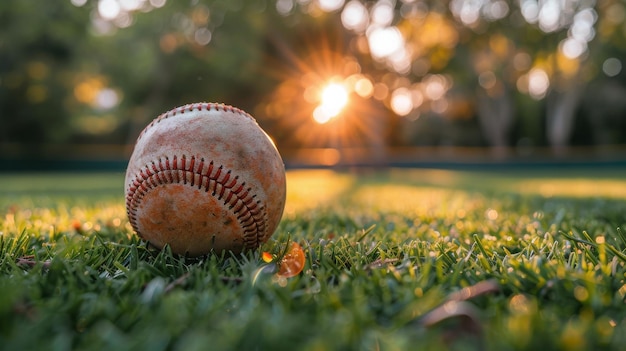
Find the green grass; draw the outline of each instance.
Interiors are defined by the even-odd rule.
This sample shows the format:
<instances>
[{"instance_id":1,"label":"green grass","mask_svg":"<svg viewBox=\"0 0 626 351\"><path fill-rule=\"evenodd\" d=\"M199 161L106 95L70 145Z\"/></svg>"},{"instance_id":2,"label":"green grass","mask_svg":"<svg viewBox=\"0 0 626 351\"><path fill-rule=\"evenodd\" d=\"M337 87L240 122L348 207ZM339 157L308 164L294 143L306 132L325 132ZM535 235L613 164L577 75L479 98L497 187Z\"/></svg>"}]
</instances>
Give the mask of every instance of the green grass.
<instances>
[{"instance_id":1,"label":"green grass","mask_svg":"<svg viewBox=\"0 0 626 351\"><path fill-rule=\"evenodd\" d=\"M573 172L563 175L548 173L488 173L415 170L391 170L356 174L325 171L293 171L288 173L288 201L282 223L272 239L257 251L238 256L227 255L188 260L147 248L131 231L124 212L122 174L0 175L0 349L111 350L384 350L432 349L475 350L626 350L626 183L618 173L599 176ZM261 257L263 250L279 255L291 239L303 245L307 260L303 273L288 279L277 277Z\"/></svg>"}]
</instances>

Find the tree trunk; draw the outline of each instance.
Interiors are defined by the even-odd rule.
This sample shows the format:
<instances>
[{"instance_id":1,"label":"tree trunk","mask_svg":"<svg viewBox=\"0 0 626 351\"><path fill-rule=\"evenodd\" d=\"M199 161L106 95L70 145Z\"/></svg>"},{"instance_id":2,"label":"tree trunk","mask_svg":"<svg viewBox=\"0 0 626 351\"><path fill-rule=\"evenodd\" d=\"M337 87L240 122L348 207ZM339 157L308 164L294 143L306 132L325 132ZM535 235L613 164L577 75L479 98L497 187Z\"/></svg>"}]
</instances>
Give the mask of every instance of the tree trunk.
<instances>
[{"instance_id":1,"label":"tree trunk","mask_svg":"<svg viewBox=\"0 0 626 351\"><path fill-rule=\"evenodd\" d=\"M498 94L489 95L482 88L477 95L477 109L479 122L484 135L492 149L493 155L499 158L505 157L507 153L507 149L510 144L510 132L514 119L514 110L509 91L507 88L503 88Z\"/></svg>"},{"instance_id":2,"label":"tree trunk","mask_svg":"<svg viewBox=\"0 0 626 351\"><path fill-rule=\"evenodd\" d=\"M547 100L546 131L548 141L556 155L562 155L569 143L573 131L576 108L578 107L582 93L584 89L584 83L573 84L570 89L560 92L553 91L548 95Z\"/></svg>"},{"instance_id":3,"label":"tree trunk","mask_svg":"<svg viewBox=\"0 0 626 351\"><path fill-rule=\"evenodd\" d=\"M135 110L134 114L130 119L129 129L126 146L127 146L126 153L130 156L136 140L140 133L152 119L156 118L160 113L167 112L162 110L156 110L154 106L159 106L159 102L162 101L167 88L171 81L171 70L167 68L172 63L161 55L155 68L153 84L149 94L146 99L138 104L139 108Z\"/></svg>"}]
</instances>

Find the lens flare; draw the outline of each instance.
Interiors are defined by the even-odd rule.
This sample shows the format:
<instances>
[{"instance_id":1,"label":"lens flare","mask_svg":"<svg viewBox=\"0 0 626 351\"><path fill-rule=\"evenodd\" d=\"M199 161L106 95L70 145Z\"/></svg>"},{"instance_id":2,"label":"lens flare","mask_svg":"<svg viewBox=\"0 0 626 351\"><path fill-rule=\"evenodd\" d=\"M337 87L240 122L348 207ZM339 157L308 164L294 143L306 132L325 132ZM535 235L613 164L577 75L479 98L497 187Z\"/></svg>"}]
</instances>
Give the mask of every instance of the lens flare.
<instances>
[{"instance_id":1,"label":"lens flare","mask_svg":"<svg viewBox=\"0 0 626 351\"><path fill-rule=\"evenodd\" d=\"M280 83L274 90L268 102L257 105L256 115L285 131L280 140L282 150L293 150L292 156L307 163L312 161L330 165L353 162L353 154L345 150L353 150L366 148L381 153L384 136L381 115L388 112L382 102L370 98L374 95L374 84L376 77L362 74L359 58L351 52L349 44L344 36L337 36L334 28L310 32L296 45L288 45L278 37L271 42L284 59L270 62L267 72Z\"/></svg>"},{"instance_id":2,"label":"lens flare","mask_svg":"<svg viewBox=\"0 0 626 351\"><path fill-rule=\"evenodd\" d=\"M322 91L320 97L320 105L314 110L313 115L314 120L319 124L323 124L338 116L348 103L348 91L342 84L336 83L329 83Z\"/></svg>"}]
</instances>

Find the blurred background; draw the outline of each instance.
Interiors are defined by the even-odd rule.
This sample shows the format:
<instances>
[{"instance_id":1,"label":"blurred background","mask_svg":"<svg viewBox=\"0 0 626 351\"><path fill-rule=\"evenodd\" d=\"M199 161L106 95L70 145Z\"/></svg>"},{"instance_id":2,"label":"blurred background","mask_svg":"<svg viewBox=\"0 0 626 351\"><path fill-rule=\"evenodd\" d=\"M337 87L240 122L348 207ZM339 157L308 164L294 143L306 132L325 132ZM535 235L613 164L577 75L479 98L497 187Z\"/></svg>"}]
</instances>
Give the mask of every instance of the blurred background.
<instances>
[{"instance_id":1,"label":"blurred background","mask_svg":"<svg viewBox=\"0 0 626 351\"><path fill-rule=\"evenodd\" d=\"M52 1L12 0L0 2L0 170L89 169L124 169L134 143L142 128L162 112L188 103L205 101L232 104L252 114L276 143L288 167L341 166L351 165L390 166L563 165L569 164L626 165L626 3L621 0L191 0L62 0Z\"/></svg>"}]
</instances>

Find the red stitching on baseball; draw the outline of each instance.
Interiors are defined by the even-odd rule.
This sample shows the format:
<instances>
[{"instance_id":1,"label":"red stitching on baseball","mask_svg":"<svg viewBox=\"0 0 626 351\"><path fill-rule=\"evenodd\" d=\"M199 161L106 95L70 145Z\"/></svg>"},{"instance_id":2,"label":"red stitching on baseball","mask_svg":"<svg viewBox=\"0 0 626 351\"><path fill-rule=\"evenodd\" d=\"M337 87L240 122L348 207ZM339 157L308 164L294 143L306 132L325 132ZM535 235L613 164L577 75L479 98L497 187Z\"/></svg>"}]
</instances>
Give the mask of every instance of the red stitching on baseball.
<instances>
[{"instance_id":1,"label":"red stitching on baseball","mask_svg":"<svg viewBox=\"0 0 626 351\"><path fill-rule=\"evenodd\" d=\"M139 171L130 184L126 200L127 213L132 226L140 237L141 233L137 229L137 210L146 194L153 188L163 185L177 183L181 183L200 189L223 201L223 205L228 207L236 217L242 227L245 247L251 249L258 247L267 235L266 223L267 219L267 214L260 200L255 201L256 194L251 194L252 188L245 188L245 182L239 182L239 176L232 177L232 170L225 170L223 166L214 167L214 162L210 161L206 168L204 158L200 158L200 162L196 164L196 157L192 156L187 169L187 157L183 154L180 160L174 155L171 164L169 157L165 157L165 163L161 157L156 161L151 162Z\"/></svg>"}]
</instances>

